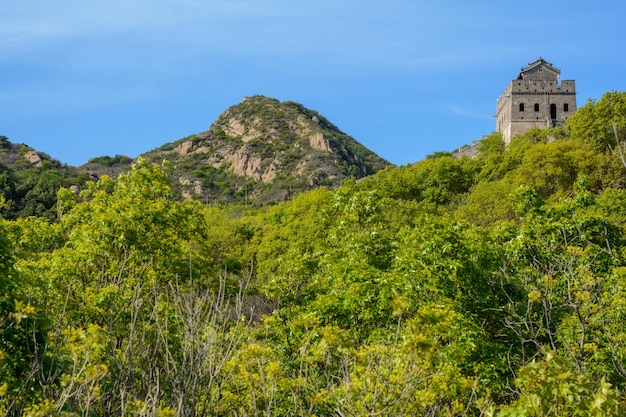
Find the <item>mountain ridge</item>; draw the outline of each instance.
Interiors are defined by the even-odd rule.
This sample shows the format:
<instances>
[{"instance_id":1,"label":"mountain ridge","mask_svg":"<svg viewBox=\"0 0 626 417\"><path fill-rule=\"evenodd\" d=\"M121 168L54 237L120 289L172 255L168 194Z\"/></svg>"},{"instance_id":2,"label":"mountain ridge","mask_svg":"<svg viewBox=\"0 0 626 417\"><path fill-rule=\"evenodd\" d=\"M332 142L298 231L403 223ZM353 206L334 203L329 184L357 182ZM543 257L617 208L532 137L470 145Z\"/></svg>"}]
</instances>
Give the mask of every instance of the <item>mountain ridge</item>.
<instances>
[{"instance_id":1,"label":"mountain ridge","mask_svg":"<svg viewBox=\"0 0 626 417\"><path fill-rule=\"evenodd\" d=\"M224 111L207 130L162 146L141 156L154 163L166 159L170 161L179 180L182 195L187 198L204 198L208 195L216 196L217 189L222 190L218 200L231 201L238 191L247 190L251 198L263 202L284 200L294 193L308 190L320 186L336 187L344 180L351 177L358 178L370 175L387 166L392 165L343 132L319 113L293 101L280 101L262 96L250 96ZM235 180L230 194L222 184L228 177ZM191 171L184 169L192 160L197 168Z\"/></svg>"},{"instance_id":2,"label":"mountain ridge","mask_svg":"<svg viewBox=\"0 0 626 417\"><path fill-rule=\"evenodd\" d=\"M293 101L282 101L255 94L228 108L204 131L164 144L137 157L159 164L168 159L172 168L169 174L175 196L186 199L196 199L213 203L237 203L263 205L287 200L294 195L320 186L335 187L348 178L362 178L392 165L345 133L318 112ZM77 166L64 164L45 153L23 144L12 143L3 135L0 158L0 186L10 209L4 208L4 214L13 219L32 202L32 207L25 211L26 215L45 215L53 220L54 193L49 188L66 187L77 193L89 182L106 175L114 178L129 170L135 159L122 155L93 157L85 164ZM46 198L41 202L41 190L45 190Z\"/></svg>"}]
</instances>

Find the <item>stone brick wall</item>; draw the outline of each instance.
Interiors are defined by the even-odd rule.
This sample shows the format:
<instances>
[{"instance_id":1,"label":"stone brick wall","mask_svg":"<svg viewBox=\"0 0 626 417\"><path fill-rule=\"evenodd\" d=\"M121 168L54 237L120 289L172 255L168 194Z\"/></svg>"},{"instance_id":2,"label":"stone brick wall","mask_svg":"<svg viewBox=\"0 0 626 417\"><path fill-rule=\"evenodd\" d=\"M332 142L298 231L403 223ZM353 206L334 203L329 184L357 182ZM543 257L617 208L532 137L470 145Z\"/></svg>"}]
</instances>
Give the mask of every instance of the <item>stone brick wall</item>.
<instances>
[{"instance_id":1,"label":"stone brick wall","mask_svg":"<svg viewBox=\"0 0 626 417\"><path fill-rule=\"evenodd\" d=\"M512 138L516 135L524 133L533 127L543 128L563 125L566 119L572 115L576 109L576 98L575 81L569 80L559 81L560 71L547 62L540 58L521 71L517 79L512 80L498 100L496 111L496 131L503 133L505 144L509 144Z\"/></svg>"}]
</instances>

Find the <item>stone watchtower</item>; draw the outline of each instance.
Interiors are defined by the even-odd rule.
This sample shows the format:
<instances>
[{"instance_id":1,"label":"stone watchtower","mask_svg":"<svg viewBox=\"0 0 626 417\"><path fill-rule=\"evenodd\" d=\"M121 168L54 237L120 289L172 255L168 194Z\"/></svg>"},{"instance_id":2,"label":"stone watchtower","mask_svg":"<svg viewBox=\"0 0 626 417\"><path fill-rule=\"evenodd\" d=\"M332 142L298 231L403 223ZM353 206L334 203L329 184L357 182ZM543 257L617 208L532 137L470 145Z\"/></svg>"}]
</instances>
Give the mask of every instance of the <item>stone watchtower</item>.
<instances>
[{"instance_id":1,"label":"stone watchtower","mask_svg":"<svg viewBox=\"0 0 626 417\"><path fill-rule=\"evenodd\" d=\"M508 145L514 136L524 133L533 127L544 128L563 125L564 121L573 114L576 109L576 98L575 81L571 80L559 81L560 70L541 58L539 58L521 70L517 78L511 82L504 92L497 100L496 121L496 131L503 134L505 145Z\"/></svg>"}]
</instances>

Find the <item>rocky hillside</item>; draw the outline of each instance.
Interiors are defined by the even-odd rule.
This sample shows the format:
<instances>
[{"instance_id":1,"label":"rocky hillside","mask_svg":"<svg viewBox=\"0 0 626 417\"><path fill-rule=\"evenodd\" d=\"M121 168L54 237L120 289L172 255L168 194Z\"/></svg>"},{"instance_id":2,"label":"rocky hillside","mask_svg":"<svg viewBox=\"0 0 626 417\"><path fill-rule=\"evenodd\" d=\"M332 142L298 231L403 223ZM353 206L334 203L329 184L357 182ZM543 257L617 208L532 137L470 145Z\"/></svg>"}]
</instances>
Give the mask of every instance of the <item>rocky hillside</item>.
<instances>
[{"instance_id":1,"label":"rocky hillside","mask_svg":"<svg viewBox=\"0 0 626 417\"><path fill-rule=\"evenodd\" d=\"M286 200L294 194L320 186L336 187L343 180L351 177L360 178L374 173L390 164L338 129L319 113L294 102L284 102L260 96L253 96L228 109L204 132L161 146L140 156L149 161L161 164L165 159L170 162L173 189L180 198L197 199L210 203L235 203L260 205ZM61 186L70 188L77 193L90 181L96 180L104 174L114 177L129 169L134 160L124 155L95 157L80 167L68 166L24 144L11 143L7 137L0 135L0 194L7 200L0 208L0 214L7 218L16 218L22 216L45 216L52 220L56 217L56 192Z\"/></svg>"},{"instance_id":2,"label":"rocky hillside","mask_svg":"<svg viewBox=\"0 0 626 417\"><path fill-rule=\"evenodd\" d=\"M81 172L73 167L62 164L45 153L36 150L24 144L11 143L6 136L0 136L0 215L9 219L20 217L33 216L46 217L53 221L56 217L55 205L57 190L61 187L70 187L78 191L90 178L88 172Z\"/></svg>"},{"instance_id":3,"label":"rocky hillside","mask_svg":"<svg viewBox=\"0 0 626 417\"><path fill-rule=\"evenodd\" d=\"M246 97L241 103L227 109L211 126L207 131L165 145L141 156L151 161L159 162L166 159L172 163L174 188L185 198L195 198L204 200L261 204L288 199L293 194L321 186L335 187L343 180L350 177L359 178L372 174L390 164L338 129L318 113L292 101L284 102L261 96Z\"/></svg>"}]
</instances>

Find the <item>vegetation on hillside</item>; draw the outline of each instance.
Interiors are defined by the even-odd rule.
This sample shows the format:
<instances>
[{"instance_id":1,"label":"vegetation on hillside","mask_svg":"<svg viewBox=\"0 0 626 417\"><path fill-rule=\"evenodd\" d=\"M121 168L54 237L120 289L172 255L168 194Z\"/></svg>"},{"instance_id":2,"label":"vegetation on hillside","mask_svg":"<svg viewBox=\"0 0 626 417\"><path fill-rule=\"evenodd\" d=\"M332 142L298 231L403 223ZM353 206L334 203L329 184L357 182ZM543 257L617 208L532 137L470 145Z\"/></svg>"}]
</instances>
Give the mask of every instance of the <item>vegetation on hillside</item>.
<instances>
[{"instance_id":1,"label":"vegetation on hillside","mask_svg":"<svg viewBox=\"0 0 626 417\"><path fill-rule=\"evenodd\" d=\"M499 134L483 139L476 159L458 158L442 153L410 166L388 168L361 181L347 180L338 189L318 188L280 204L259 208L242 205L218 207L175 197L168 175L170 168L141 159L117 179L101 176L77 196L64 187L57 192L56 223L37 216L2 220L0 229L0 413L12 416L77 416L100 415L151 416L621 416L626 414L626 198L626 167L619 155L623 117L617 110L596 115L592 132L585 130L589 108L605 105L605 97L582 108L569 120L566 130L533 130L514 139L506 150ZM623 93L611 93L611 106ZM614 132L601 140L597 132Z\"/></svg>"},{"instance_id":2,"label":"vegetation on hillside","mask_svg":"<svg viewBox=\"0 0 626 417\"><path fill-rule=\"evenodd\" d=\"M174 193L185 197L213 203L239 203L260 206L288 200L297 194L322 186L336 188L346 178L361 178L379 171L390 164L346 134L317 112L292 101L282 101L258 95L249 97L223 112L207 131L169 143L143 155L144 159L157 163L165 159L171 162Z\"/></svg>"},{"instance_id":3,"label":"vegetation on hillside","mask_svg":"<svg viewBox=\"0 0 626 417\"><path fill-rule=\"evenodd\" d=\"M288 200L299 193L323 186L335 189L346 178L361 178L379 171L390 164L346 134L317 112L292 101L283 102L262 96L252 96L226 110L207 131L186 137L140 155L145 161L160 163L165 159L171 162L169 171L170 185L176 199L193 199L212 204L250 204L258 207ZM6 201L0 212L6 218L14 219L25 216L41 216L55 220L56 192L60 186L71 187L76 192L86 188L87 181L94 181L104 175L114 178L130 170L133 159L123 155L94 157L79 167L63 165L48 156L25 145L13 144L4 136L0 136L0 193Z\"/></svg>"},{"instance_id":4,"label":"vegetation on hillside","mask_svg":"<svg viewBox=\"0 0 626 417\"><path fill-rule=\"evenodd\" d=\"M0 136L0 198L2 202L0 206L0 213L4 218L11 219L30 216L43 217L51 221L56 220L56 194L59 188L85 184L90 179L86 173L79 173L75 168L64 165L44 153L38 152L24 144L12 144L6 136Z\"/></svg>"}]
</instances>

